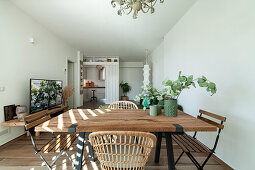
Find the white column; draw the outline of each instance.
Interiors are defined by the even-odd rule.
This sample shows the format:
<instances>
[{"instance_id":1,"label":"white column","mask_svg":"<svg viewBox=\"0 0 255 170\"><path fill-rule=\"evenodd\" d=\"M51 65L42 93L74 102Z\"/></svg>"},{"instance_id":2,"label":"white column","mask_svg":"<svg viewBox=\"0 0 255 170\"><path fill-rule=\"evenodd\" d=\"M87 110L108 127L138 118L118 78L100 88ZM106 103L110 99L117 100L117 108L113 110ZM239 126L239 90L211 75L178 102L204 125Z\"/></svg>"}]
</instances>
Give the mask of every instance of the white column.
<instances>
[{"instance_id":1,"label":"white column","mask_svg":"<svg viewBox=\"0 0 255 170\"><path fill-rule=\"evenodd\" d=\"M144 78L144 80L143 83L145 89L147 85L150 85L150 68L148 64L145 64L143 69L144 73L143 72Z\"/></svg>"}]
</instances>

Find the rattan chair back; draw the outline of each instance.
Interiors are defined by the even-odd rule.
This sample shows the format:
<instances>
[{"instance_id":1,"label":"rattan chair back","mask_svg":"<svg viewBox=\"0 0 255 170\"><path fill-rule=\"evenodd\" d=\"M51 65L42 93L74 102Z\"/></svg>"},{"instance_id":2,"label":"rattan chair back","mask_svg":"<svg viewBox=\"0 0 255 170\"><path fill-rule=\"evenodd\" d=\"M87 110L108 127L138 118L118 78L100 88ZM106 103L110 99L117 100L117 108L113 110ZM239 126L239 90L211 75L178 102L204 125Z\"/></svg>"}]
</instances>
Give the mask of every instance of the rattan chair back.
<instances>
[{"instance_id":1,"label":"rattan chair back","mask_svg":"<svg viewBox=\"0 0 255 170\"><path fill-rule=\"evenodd\" d=\"M130 101L118 101L116 102L115 102L109 105L108 108L109 109L138 109L137 105L134 103Z\"/></svg>"},{"instance_id":2,"label":"rattan chair back","mask_svg":"<svg viewBox=\"0 0 255 170\"><path fill-rule=\"evenodd\" d=\"M90 134L89 138L91 143L100 163L103 170L120 170L124 169L133 170L141 170L145 169L146 163L153 147L156 141L156 136L150 133L142 132L118 131L107 131L105 132L95 132Z\"/></svg>"}]
</instances>

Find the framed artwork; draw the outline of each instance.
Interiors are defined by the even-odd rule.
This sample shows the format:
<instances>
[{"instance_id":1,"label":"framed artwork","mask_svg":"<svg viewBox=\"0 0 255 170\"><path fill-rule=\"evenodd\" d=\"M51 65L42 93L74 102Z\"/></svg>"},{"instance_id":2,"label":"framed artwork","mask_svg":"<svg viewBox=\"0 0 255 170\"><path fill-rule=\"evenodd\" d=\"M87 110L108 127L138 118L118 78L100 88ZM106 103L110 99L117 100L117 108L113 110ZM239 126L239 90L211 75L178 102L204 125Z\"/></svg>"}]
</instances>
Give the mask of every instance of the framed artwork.
<instances>
[{"instance_id":1,"label":"framed artwork","mask_svg":"<svg viewBox=\"0 0 255 170\"><path fill-rule=\"evenodd\" d=\"M4 111L5 121L8 121L13 119L14 117L15 115L16 117L16 106L14 105L7 105L9 106L4 106Z\"/></svg>"}]
</instances>

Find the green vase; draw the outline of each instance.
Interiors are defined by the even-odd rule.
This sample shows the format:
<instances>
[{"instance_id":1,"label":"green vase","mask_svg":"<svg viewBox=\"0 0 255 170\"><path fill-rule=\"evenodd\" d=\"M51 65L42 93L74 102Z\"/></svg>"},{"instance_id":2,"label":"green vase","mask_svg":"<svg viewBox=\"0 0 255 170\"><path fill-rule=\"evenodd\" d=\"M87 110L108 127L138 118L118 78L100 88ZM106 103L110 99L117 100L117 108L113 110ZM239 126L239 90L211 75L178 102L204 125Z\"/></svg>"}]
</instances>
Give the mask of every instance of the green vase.
<instances>
[{"instance_id":1,"label":"green vase","mask_svg":"<svg viewBox=\"0 0 255 170\"><path fill-rule=\"evenodd\" d=\"M157 105L151 105L150 108L150 116L157 116Z\"/></svg>"},{"instance_id":2,"label":"green vase","mask_svg":"<svg viewBox=\"0 0 255 170\"><path fill-rule=\"evenodd\" d=\"M164 112L165 116L172 117L176 117L178 112L177 108L178 110L178 107L177 100L164 100Z\"/></svg>"},{"instance_id":3,"label":"green vase","mask_svg":"<svg viewBox=\"0 0 255 170\"><path fill-rule=\"evenodd\" d=\"M162 112L162 106L161 105L157 105L157 114L161 114Z\"/></svg>"}]
</instances>

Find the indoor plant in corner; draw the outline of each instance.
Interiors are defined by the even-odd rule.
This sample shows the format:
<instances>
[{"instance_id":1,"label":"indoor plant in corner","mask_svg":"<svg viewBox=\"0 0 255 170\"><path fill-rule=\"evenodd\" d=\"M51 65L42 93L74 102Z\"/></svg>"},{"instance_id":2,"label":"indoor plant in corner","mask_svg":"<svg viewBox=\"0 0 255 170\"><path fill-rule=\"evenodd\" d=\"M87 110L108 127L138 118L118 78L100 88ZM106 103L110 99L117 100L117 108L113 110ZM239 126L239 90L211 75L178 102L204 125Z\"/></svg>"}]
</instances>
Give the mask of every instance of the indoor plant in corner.
<instances>
[{"instance_id":1,"label":"indoor plant in corner","mask_svg":"<svg viewBox=\"0 0 255 170\"><path fill-rule=\"evenodd\" d=\"M161 94L161 98L165 99L164 100L164 112L166 116L175 117L176 117L178 112L177 110L178 106L177 102L178 98L183 90L185 89L189 89L191 85L196 88L195 82L197 82L200 87L205 87L207 91L211 93L211 95L215 94L217 90L216 88L216 84L212 82L211 82L204 76L202 76L196 79L193 79L193 75L187 76L185 76L181 75L181 70L179 73L178 79L174 81L172 80L166 80L162 83L166 88L162 90Z\"/></svg>"},{"instance_id":2,"label":"indoor plant in corner","mask_svg":"<svg viewBox=\"0 0 255 170\"><path fill-rule=\"evenodd\" d=\"M128 100L128 96L126 96L127 94L131 89L131 88L127 82L122 81L120 84L121 89L122 87L123 95L125 96L121 96L121 100L127 101Z\"/></svg>"}]
</instances>

